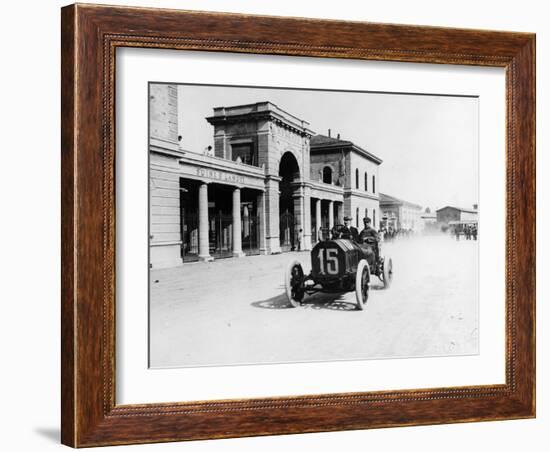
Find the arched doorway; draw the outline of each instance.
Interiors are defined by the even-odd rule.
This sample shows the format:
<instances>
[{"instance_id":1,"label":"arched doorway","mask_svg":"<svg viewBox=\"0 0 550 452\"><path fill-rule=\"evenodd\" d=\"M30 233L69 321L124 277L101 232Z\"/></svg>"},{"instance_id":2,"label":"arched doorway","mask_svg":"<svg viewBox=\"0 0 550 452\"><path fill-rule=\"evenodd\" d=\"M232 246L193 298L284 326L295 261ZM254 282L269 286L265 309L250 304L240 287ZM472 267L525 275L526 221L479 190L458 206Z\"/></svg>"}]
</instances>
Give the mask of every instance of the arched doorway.
<instances>
[{"instance_id":1,"label":"arched doorway","mask_svg":"<svg viewBox=\"0 0 550 452\"><path fill-rule=\"evenodd\" d=\"M279 175L281 179L279 186L280 192L279 206L280 224L280 245L282 251L289 251L297 249L297 235L299 231L295 230L301 222L294 216L299 213L295 207L295 200L293 196L295 188L292 183L300 180L300 172L298 163L294 155L290 152L285 152L282 157L279 166Z\"/></svg>"}]
</instances>

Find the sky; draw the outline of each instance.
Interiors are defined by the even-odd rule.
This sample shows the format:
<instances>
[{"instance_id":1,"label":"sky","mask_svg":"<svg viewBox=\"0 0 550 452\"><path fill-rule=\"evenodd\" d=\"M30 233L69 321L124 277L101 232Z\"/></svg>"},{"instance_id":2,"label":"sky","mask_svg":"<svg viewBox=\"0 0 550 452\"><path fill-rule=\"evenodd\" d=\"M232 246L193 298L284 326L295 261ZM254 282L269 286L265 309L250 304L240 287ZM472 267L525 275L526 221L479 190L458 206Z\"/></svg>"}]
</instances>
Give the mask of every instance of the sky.
<instances>
[{"instance_id":1,"label":"sky","mask_svg":"<svg viewBox=\"0 0 550 452\"><path fill-rule=\"evenodd\" d=\"M478 202L478 137L479 131L478 98L449 96L333 91L190 85L178 85L178 132L182 137L181 146L187 151L200 152L213 143L213 127L204 119L213 114L213 107L269 101L286 111L310 123L310 128L316 133L327 134L330 127L333 137L340 133L342 139L349 140L384 160L379 169L379 191L433 209L451 205L470 208Z\"/></svg>"}]
</instances>

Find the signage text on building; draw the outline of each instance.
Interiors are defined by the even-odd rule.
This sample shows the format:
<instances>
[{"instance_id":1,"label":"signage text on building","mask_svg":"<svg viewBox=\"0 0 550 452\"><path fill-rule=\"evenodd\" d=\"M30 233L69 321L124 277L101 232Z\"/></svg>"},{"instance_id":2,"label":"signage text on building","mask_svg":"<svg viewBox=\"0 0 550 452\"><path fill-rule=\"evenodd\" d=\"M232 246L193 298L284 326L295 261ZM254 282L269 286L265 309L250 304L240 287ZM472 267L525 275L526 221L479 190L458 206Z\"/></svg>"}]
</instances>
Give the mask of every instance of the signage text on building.
<instances>
[{"instance_id":1,"label":"signage text on building","mask_svg":"<svg viewBox=\"0 0 550 452\"><path fill-rule=\"evenodd\" d=\"M202 178L203 177L210 178L208 179L213 179L225 182L232 184L245 184L245 177L240 175L228 173L216 170L211 169L197 168L197 175Z\"/></svg>"}]
</instances>

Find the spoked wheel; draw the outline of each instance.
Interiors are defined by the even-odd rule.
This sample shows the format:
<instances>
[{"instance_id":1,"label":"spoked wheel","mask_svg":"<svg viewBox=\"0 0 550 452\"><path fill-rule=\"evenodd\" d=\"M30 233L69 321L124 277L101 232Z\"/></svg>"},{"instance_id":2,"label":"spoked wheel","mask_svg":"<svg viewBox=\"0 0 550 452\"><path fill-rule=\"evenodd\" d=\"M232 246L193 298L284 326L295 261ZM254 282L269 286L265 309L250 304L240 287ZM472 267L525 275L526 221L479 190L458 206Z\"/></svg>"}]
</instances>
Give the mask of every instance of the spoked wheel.
<instances>
[{"instance_id":1,"label":"spoked wheel","mask_svg":"<svg viewBox=\"0 0 550 452\"><path fill-rule=\"evenodd\" d=\"M302 266L299 261L295 260L288 265L285 277L285 289L288 300L293 307L299 307L303 298L305 293L304 284L304 274Z\"/></svg>"},{"instance_id":2,"label":"spoked wheel","mask_svg":"<svg viewBox=\"0 0 550 452\"><path fill-rule=\"evenodd\" d=\"M386 289L390 287L392 282L393 276L393 265L392 260L391 258L387 258L384 262L383 267L383 280L384 288Z\"/></svg>"},{"instance_id":3,"label":"spoked wheel","mask_svg":"<svg viewBox=\"0 0 550 452\"><path fill-rule=\"evenodd\" d=\"M370 271L369 266L366 260L362 259L359 263L357 269L355 287L357 306L358 310L363 310L365 305L367 302L369 293L370 275Z\"/></svg>"}]
</instances>

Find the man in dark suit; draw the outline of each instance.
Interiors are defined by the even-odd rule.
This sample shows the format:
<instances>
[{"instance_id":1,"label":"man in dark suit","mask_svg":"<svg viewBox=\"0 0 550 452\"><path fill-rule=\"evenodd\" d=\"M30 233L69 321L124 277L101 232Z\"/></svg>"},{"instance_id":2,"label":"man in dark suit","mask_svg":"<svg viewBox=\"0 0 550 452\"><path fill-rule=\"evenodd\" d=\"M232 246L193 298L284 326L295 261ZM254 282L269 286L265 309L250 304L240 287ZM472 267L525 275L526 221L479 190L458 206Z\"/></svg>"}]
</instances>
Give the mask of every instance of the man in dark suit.
<instances>
[{"instance_id":1,"label":"man in dark suit","mask_svg":"<svg viewBox=\"0 0 550 452\"><path fill-rule=\"evenodd\" d=\"M352 220L350 216L344 216L344 225L336 229L333 233L334 238L339 238L357 241L359 236L358 230L354 227L350 225Z\"/></svg>"}]
</instances>

